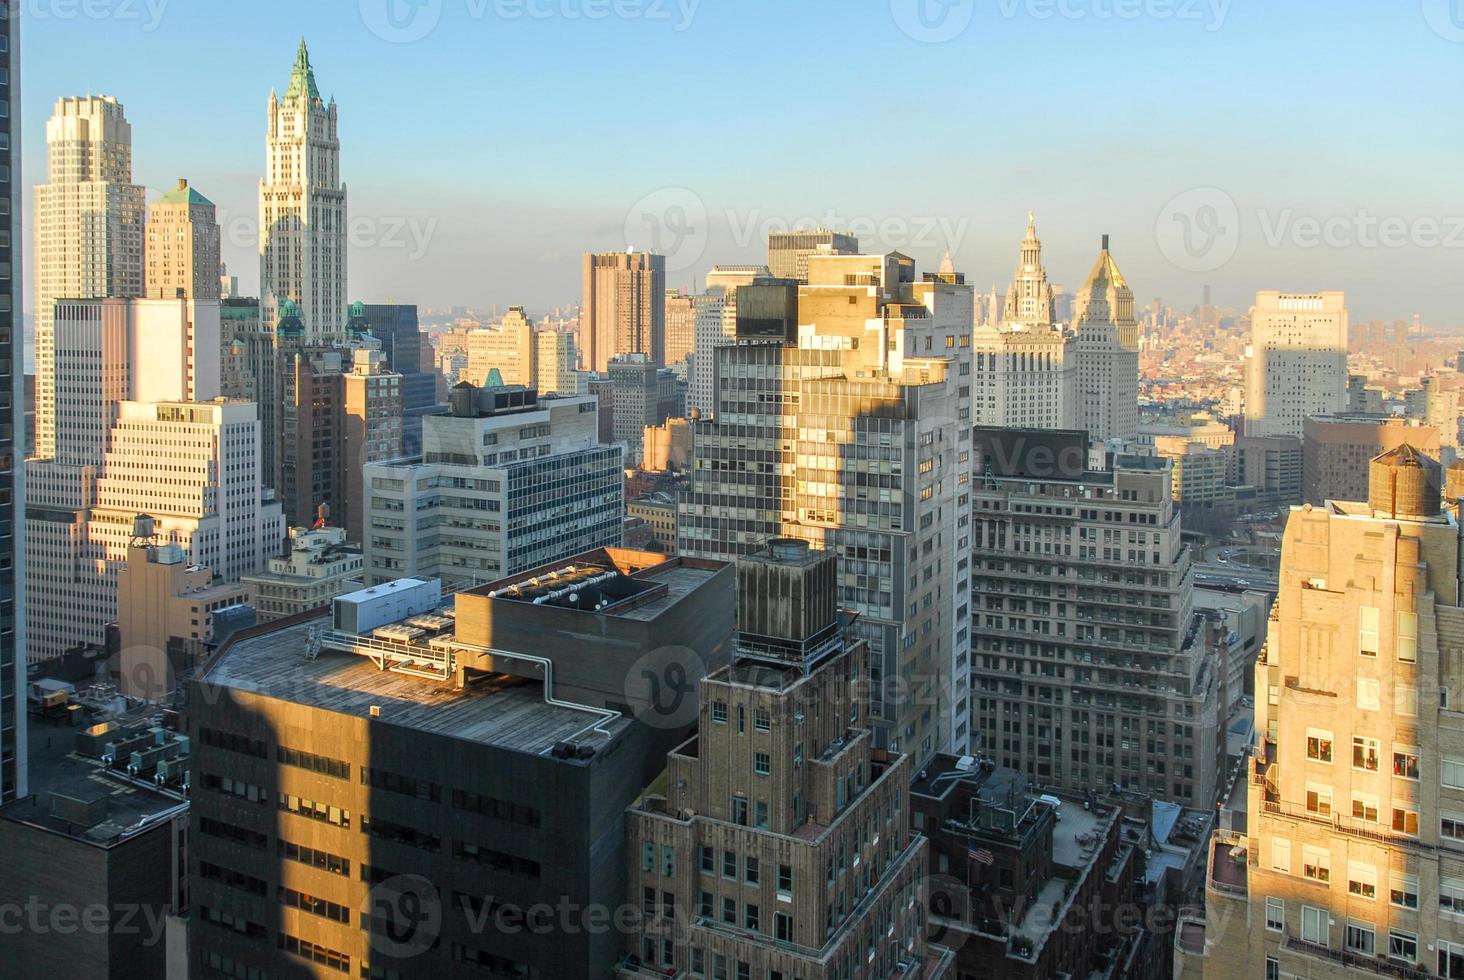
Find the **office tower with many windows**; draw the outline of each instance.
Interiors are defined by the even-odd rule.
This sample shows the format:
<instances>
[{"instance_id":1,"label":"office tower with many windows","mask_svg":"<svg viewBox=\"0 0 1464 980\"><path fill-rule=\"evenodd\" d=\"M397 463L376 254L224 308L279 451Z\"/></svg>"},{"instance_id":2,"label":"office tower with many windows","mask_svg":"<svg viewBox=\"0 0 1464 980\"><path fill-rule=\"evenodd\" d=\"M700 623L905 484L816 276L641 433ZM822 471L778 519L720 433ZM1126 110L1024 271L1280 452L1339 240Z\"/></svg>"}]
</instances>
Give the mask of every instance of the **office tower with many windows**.
<instances>
[{"instance_id":1,"label":"office tower with many windows","mask_svg":"<svg viewBox=\"0 0 1464 980\"><path fill-rule=\"evenodd\" d=\"M679 375L685 376L687 371L686 359L694 351L697 308L696 297L676 289L668 289L665 296L665 365L676 370Z\"/></svg>"},{"instance_id":2,"label":"office tower with many windows","mask_svg":"<svg viewBox=\"0 0 1464 980\"><path fill-rule=\"evenodd\" d=\"M0 184L0 193L9 204L0 220L0 267L8 271L0 280L0 358L9 367L0 373L0 384L9 396L9 403L0 412L5 424L0 430L0 525L7 529L0 537L0 666L0 807L27 794L27 751L22 689L25 677L24 524L25 373L23 369L22 304L16 285L15 270L21 268L21 136L15 111L0 120L0 132L6 137L0 147L0 171L8 176ZM20 35L18 18L6 18L0 25L0 36L4 36L5 72L0 79L0 97L13 106L20 104Z\"/></svg>"},{"instance_id":3,"label":"office tower with many windows","mask_svg":"<svg viewBox=\"0 0 1464 980\"><path fill-rule=\"evenodd\" d=\"M1302 443L1302 501L1320 507L1329 499L1360 500L1367 497L1369 461L1381 454L1407 444L1433 458L1439 458L1442 437L1436 428L1392 415L1348 414L1311 416L1304 420Z\"/></svg>"},{"instance_id":4,"label":"office tower with many windows","mask_svg":"<svg viewBox=\"0 0 1464 980\"><path fill-rule=\"evenodd\" d=\"M1001 321L974 325L972 341L972 367L975 379L974 417L977 424L1007 427L1068 429L1076 427L1078 411L1076 365L1072 339L1055 320L1054 298L1041 257L1041 241L1036 237L1035 218L1031 218L1020 249L1020 263L1007 293Z\"/></svg>"},{"instance_id":5,"label":"office tower with many windows","mask_svg":"<svg viewBox=\"0 0 1464 980\"><path fill-rule=\"evenodd\" d=\"M179 179L177 186L159 197L149 208L145 239L145 292L148 297L165 298L185 297L197 301L217 302L220 298L220 253L221 237L214 204L189 185L187 179Z\"/></svg>"},{"instance_id":6,"label":"office tower with many windows","mask_svg":"<svg viewBox=\"0 0 1464 980\"><path fill-rule=\"evenodd\" d=\"M286 299L296 305L307 337L314 343L343 335L347 318L347 191L341 179L337 107L333 99L327 104L321 97L303 38L283 98L272 91L269 96L265 176L259 185L259 229L261 317L264 323L277 323L282 316L280 305Z\"/></svg>"},{"instance_id":7,"label":"office tower with many windows","mask_svg":"<svg viewBox=\"0 0 1464 980\"><path fill-rule=\"evenodd\" d=\"M736 287L760 281L771 281L772 277L766 266L714 266L706 278L706 292L695 296L696 316L694 331L694 346L688 390L688 412L698 412L703 419L714 415L715 349L735 343L736 329Z\"/></svg>"},{"instance_id":8,"label":"office tower with many windows","mask_svg":"<svg viewBox=\"0 0 1464 980\"><path fill-rule=\"evenodd\" d=\"M1370 462L1368 499L1293 508L1283 538L1279 594L1256 676L1256 744L1250 767L1247 832L1216 839L1207 894L1204 950L1188 964L1194 976L1418 977L1464 976L1464 925L1456 911L1464 900L1464 727L1455 708L1464 678L1464 607L1461 603L1460 532L1456 514L1440 511L1439 467L1406 443Z\"/></svg>"},{"instance_id":9,"label":"office tower with many windows","mask_svg":"<svg viewBox=\"0 0 1464 980\"><path fill-rule=\"evenodd\" d=\"M575 551L620 544L623 536L624 490L621 447L598 444L597 400L592 396L540 399L530 388L479 389L462 382L451 393L449 414L424 418L424 450L419 460L367 463L363 473L366 519L364 531L365 576L368 585L406 576L441 578L449 585L486 580L538 565Z\"/></svg>"},{"instance_id":10,"label":"office tower with many windows","mask_svg":"<svg viewBox=\"0 0 1464 980\"><path fill-rule=\"evenodd\" d=\"M1045 785L1076 793L1119 787L1206 811L1213 805L1221 752L1221 667L1207 643L1203 620L1192 610L1193 555L1182 537L1179 510L1172 498L1169 459L1119 456L1109 471L1088 470L1085 433L976 429L973 448L978 464L971 491L972 583L972 668L978 752Z\"/></svg>"},{"instance_id":11,"label":"office tower with many windows","mask_svg":"<svg viewBox=\"0 0 1464 980\"><path fill-rule=\"evenodd\" d=\"M1109 237L1103 236L1100 254L1075 299L1073 327L1079 404L1078 427L1088 432L1090 441L1101 444L1111 440L1134 441L1138 431L1138 411L1139 339L1132 292L1109 250Z\"/></svg>"},{"instance_id":12,"label":"office tower with many windows","mask_svg":"<svg viewBox=\"0 0 1464 980\"><path fill-rule=\"evenodd\" d=\"M587 980L611 976L625 946L621 916L629 866L625 810L662 771L667 752L687 739L696 713L641 682L647 651L675 650L675 658L655 665L689 703L702 676L726 664L733 623L733 570L727 565L616 549L557 553L554 563L449 596L433 582L404 581L339 597L331 610L234 636L189 688L187 730L194 746L188 860L193 975L399 977L404 980L471 976Z\"/></svg>"},{"instance_id":13,"label":"office tower with many windows","mask_svg":"<svg viewBox=\"0 0 1464 980\"><path fill-rule=\"evenodd\" d=\"M57 453L54 309L55 301L144 295L144 188L132 181L131 129L121 103L109 96L59 98L46 127L48 182L35 187L35 277L36 456L53 458Z\"/></svg>"},{"instance_id":14,"label":"office tower with many windows","mask_svg":"<svg viewBox=\"0 0 1464 980\"><path fill-rule=\"evenodd\" d=\"M840 559L841 604L861 614L856 629L869 646L875 746L925 759L951 745L965 751L969 722L968 550L971 290L963 285L916 278L913 259L893 253L870 256L817 255L809 258L809 283L769 282L737 287L736 345L716 348L715 420L695 425L692 485L679 503L679 554L732 557L751 553L772 535L802 538Z\"/></svg>"},{"instance_id":15,"label":"office tower with many windows","mask_svg":"<svg viewBox=\"0 0 1464 980\"><path fill-rule=\"evenodd\" d=\"M602 373L606 372L611 359L617 355L637 353L645 354L657 366L665 365L665 256L633 251L586 254L583 258L583 292L577 344L584 369Z\"/></svg>"},{"instance_id":16,"label":"office tower with many windows","mask_svg":"<svg viewBox=\"0 0 1464 980\"><path fill-rule=\"evenodd\" d=\"M608 376L611 383L614 415L613 430L614 440L626 446L625 460L628 466L639 465L643 457L645 430L662 424L669 417L676 415L677 379L671 370L656 367L646 356L633 354L614 357L608 366Z\"/></svg>"},{"instance_id":17,"label":"office tower with many windows","mask_svg":"<svg viewBox=\"0 0 1464 980\"><path fill-rule=\"evenodd\" d=\"M1302 437L1306 417L1344 412L1348 403L1347 341L1349 320L1343 293L1337 291L1308 294L1258 293L1251 314L1251 342L1247 349L1245 423L1246 435Z\"/></svg>"},{"instance_id":18,"label":"office tower with many windows","mask_svg":"<svg viewBox=\"0 0 1464 980\"><path fill-rule=\"evenodd\" d=\"M366 494L363 482L363 468L367 463L400 459L403 452L403 377L388 369L384 353L379 348L363 347L353 351L351 369L341 376L341 434L344 450L340 461L342 494L335 522L346 529L349 540L360 543L363 535Z\"/></svg>"},{"instance_id":19,"label":"office tower with many windows","mask_svg":"<svg viewBox=\"0 0 1464 980\"><path fill-rule=\"evenodd\" d=\"M809 259L815 255L853 255L859 253L859 241L854 236L825 229L770 232L768 239L768 267L773 277L805 283L809 281Z\"/></svg>"},{"instance_id":20,"label":"office tower with many windows","mask_svg":"<svg viewBox=\"0 0 1464 980\"><path fill-rule=\"evenodd\" d=\"M778 539L738 560L737 632L730 664L700 681L697 734L668 754L664 791L645 796L627 812L629 899L642 913L627 941L627 952L665 975L820 980L861 976L946 976L951 954L925 941L926 840L909 829L910 756L876 748L868 728L867 645L849 632L849 618L838 609L837 560L831 552L811 551L805 541Z\"/></svg>"}]
</instances>

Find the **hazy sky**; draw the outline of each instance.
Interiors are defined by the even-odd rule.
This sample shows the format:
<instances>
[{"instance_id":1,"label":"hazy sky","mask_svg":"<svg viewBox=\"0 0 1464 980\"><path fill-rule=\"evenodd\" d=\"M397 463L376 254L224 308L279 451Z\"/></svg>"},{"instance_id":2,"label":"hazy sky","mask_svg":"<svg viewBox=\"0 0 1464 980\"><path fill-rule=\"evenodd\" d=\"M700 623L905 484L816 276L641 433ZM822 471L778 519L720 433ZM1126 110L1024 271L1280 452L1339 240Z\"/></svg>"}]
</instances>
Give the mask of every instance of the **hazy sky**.
<instances>
[{"instance_id":1,"label":"hazy sky","mask_svg":"<svg viewBox=\"0 0 1464 980\"><path fill-rule=\"evenodd\" d=\"M763 261L766 230L802 222L854 227L867 250L901 248L929 269L949 242L959 268L982 290L1010 279L1029 208L1035 209L1051 277L1079 286L1105 233L1138 298L1192 307L1208 281L1219 303L1245 307L1256 289L1346 289L1355 320L1421 314L1430 325L1461 324L1459 274L1464 252L1464 174L1458 93L1464 89L1464 0L325 0L14 0L22 18L25 184L44 180L44 122L57 96L104 92L121 98L134 129L135 177L153 196L184 175L220 207L228 266L251 294L258 281L255 223L268 91L285 87L300 35L306 36L322 94L337 98L352 224L351 298L442 304L547 306L578 299L581 251L657 247L671 256L673 286L693 283L714 263Z\"/></svg>"}]
</instances>

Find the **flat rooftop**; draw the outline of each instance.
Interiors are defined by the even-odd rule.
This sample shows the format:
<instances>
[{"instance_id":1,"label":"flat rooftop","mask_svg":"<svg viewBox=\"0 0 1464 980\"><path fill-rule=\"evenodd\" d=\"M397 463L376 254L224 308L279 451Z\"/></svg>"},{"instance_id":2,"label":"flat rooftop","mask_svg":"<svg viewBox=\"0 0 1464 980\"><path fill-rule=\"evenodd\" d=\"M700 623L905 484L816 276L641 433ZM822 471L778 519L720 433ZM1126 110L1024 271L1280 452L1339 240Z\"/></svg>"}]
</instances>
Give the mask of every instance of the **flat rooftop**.
<instances>
[{"instance_id":1,"label":"flat rooftop","mask_svg":"<svg viewBox=\"0 0 1464 980\"><path fill-rule=\"evenodd\" d=\"M726 567L724 563L615 548L603 548L467 590L463 594L525 604L546 605L633 620L650 621L672 607Z\"/></svg>"},{"instance_id":2,"label":"flat rooftop","mask_svg":"<svg viewBox=\"0 0 1464 980\"><path fill-rule=\"evenodd\" d=\"M0 808L0 818L58 833L101 848L110 847L136 834L164 815L188 804L184 798L153 789L108 770L93 760L74 754L78 729L57 725L32 724L28 730L29 797ZM100 822L83 826L51 815L52 794L89 804L105 799Z\"/></svg>"},{"instance_id":3,"label":"flat rooftop","mask_svg":"<svg viewBox=\"0 0 1464 980\"><path fill-rule=\"evenodd\" d=\"M341 714L371 718L371 708L380 708L378 723L399 725L429 734L533 754L545 754L557 743L581 734L578 744L604 745L606 738L586 731L600 717L593 713L546 703L541 682L493 675L460 691L452 682L431 680L380 668L367 656L323 649L313 661L304 655L311 626L329 625L325 612L320 616L236 639L219 653L202 678L203 682ZM621 717L607 724L613 741L630 728L631 721Z\"/></svg>"}]
</instances>

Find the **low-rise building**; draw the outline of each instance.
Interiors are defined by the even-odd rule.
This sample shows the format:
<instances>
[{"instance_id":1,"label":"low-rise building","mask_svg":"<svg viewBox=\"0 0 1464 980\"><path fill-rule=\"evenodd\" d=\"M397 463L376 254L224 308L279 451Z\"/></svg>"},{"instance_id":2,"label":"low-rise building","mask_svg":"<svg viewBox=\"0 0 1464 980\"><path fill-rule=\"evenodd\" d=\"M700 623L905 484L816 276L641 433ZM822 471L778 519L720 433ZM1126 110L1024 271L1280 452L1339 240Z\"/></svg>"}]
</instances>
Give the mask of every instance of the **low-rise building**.
<instances>
[{"instance_id":1,"label":"low-rise building","mask_svg":"<svg viewBox=\"0 0 1464 980\"><path fill-rule=\"evenodd\" d=\"M289 552L287 556L270 559L266 571L240 578L241 584L248 586L249 602L254 608L259 622L269 622L328 605L335 596L351 591L360 586L363 564L361 547L347 541L345 529L338 527L297 527L289 529Z\"/></svg>"}]
</instances>

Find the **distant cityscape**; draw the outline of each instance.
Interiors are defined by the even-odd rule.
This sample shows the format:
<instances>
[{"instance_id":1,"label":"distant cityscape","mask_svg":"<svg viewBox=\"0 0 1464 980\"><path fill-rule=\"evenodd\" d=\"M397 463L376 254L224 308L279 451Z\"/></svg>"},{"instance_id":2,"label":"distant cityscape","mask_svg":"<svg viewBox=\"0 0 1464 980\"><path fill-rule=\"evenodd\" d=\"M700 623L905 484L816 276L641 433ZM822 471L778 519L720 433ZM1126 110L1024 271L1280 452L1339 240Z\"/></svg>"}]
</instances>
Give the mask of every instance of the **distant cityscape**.
<instances>
[{"instance_id":1,"label":"distant cityscape","mask_svg":"<svg viewBox=\"0 0 1464 980\"><path fill-rule=\"evenodd\" d=\"M668 282L668 255L636 248L583 253L577 303L474 309L352 299L381 291L347 279L351 96L327 97L303 39L268 95L259 191L259 296L245 296L222 258L218 207L187 177L151 199L132 175L133 124L118 97L58 94L44 131L47 172L11 182L22 143L43 138L0 111L0 370L9 380L0 471L0 978L689 978L735 980L1464 977L1464 458L1464 340L1416 316L1354 323L1341 278L1317 292L1278 273L1240 310L1200 297L1151 299L1121 271L1125 244L1093 228L1088 272L1073 290L1049 278L1037 213L1011 219L1012 272L1002 290L946 254L933 270L835 227L771 232L764 263L716 265L690 290ZM0 105L20 78L21 19L0 20ZM13 286L27 248L34 293Z\"/></svg>"}]
</instances>

